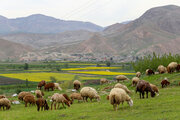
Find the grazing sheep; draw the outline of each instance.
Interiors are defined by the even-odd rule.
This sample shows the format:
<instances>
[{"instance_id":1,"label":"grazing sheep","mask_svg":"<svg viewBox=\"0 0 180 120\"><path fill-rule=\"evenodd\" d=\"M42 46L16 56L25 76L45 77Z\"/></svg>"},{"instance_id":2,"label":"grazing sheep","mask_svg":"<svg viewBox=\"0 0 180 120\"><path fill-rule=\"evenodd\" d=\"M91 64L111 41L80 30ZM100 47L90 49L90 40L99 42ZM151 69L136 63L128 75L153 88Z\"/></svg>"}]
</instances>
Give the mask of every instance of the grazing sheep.
<instances>
[{"instance_id":1,"label":"grazing sheep","mask_svg":"<svg viewBox=\"0 0 180 120\"><path fill-rule=\"evenodd\" d=\"M55 85L54 83L49 83L45 85L44 88L45 92L47 89L49 92L49 89L53 89L51 90L54 91Z\"/></svg>"},{"instance_id":2,"label":"grazing sheep","mask_svg":"<svg viewBox=\"0 0 180 120\"><path fill-rule=\"evenodd\" d=\"M153 84L150 83L151 88L153 89L156 94L157 92L157 97L159 95L159 91L157 86Z\"/></svg>"},{"instance_id":3,"label":"grazing sheep","mask_svg":"<svg viewBox=\"0 0 180 120\"><path fill-rule=\"evenodd\" d=\"M170 83L167 79L166 77L165 79L161 81L162 88L165 86L169 85Z\"/></svg>"},{"instance_id":4,"label":"grazing sheep","mask_svg":"<svg viewBox=\"0 0 180 120\"><path fill-rule=\"evenodd\" d=\"M7 97L4 95L0 95L0 99L5 98Z\"/></svg>"},{"instance_id":5,"label":"grazing sheep","mask_svg":"<svg viewBox=\"0 0 180 120\"><path fill-rule=\"evenodd\" d=\"M43 107L45 112L45 110L49 110L49 108L48 104L46 100L42 98L38 98L36 101L37 109L37 111L39 111L41 107L41 112L43 109Z\"/></svg>"},{"instance_id":6,"label":"grazing sheep","mask_svg":"<svg viewBox=\"0 0 180 120\"><path fill-rule=\"evenodd\" d=\"M69 107L70 107L70 103L69 102L63 95L64 94L55 93L54 94L51 98L52 101L51 106L51 111L53 109L53 105L54 103L54 108L56 111L56 104L59 103L63 103L62 104L65 109L64 103ZM58 104L58 108L59 108L59 104Z\"/></svg>"},{"instance_id":7,"label":"grazing sheep","mask_svg":"<svg viewBox=\"0 0 180 120\"><path fill-rule=\"evenodd\" d=\"M71 105L72 103L72 102L67 94L62 94Z\"/></svg>"},{"instance_id":8,"label":"grazing sheep","mask_svg":"<svg viewBox=\"0 0 180 120\"><path fill-rule=\"evenodd\" d=\"M29 95L33 95L29 92L23 92L25 91L21 92L18 94L18 99L22 101L23 101L24 96Z\"/></svg>"},{"instance_id":9,"label":"grazing sheep","mask_svg":"<svg viewBox=\"0 0 180 120\"><path fill-rule=\"evenodd\" d=\"M155 96L155 92L154 91L151 87L149 83L149 82L142 80L140 80L137 84L136 89L136 93L139 92L140 94L140 98L141 100L141 95L142 93L142 98L144 98L144 92L146 92L146 98L148 98L148 92L151 92L151 97L154 97Z\"/></svg>"},{"instance_id":10,"label":"grazing sheep","mask_svg":"<svg viewBox=\"0 0 180 120\"><path fill-rule=\"evenodd\" d=\"M42 98L44 96L44 92L40 90L37 90L36 89L35 94L37 98Z\"/></svg>"},{"instance_id":11,"label":"grazing sheep","mask_svg":"<svg viewBox=\"0 0 180 120\"><path fill-rule=\"evenodd\" d=\"M114 110L118 111L117 110L118 107L116 106L120 106L119 105L121 102L123 104L126 100L130 106L133 106L133 102L131 98L129 96L123 89L119 88L113 88L110 93L108 97L106 98L109 99L110 102L113 106Z\"/></svg>"},{"instance_id":12,"label":"grazing sheep","mask_svg":"<svg viewBox=\"0 0 180 120\"><path fill-rule=\"evenodd\" d=\"M127 88L128 87L119 83L118 83L113 87L116 88L121 88L125 90L126 92L126 93L130 94L131 93L129 89Z\"/></svg>"},{"instance_id":13,"label":"grazing sheep","mask_svg":"<svg viewBox=\"0 0 180 120\"><path fill-rule=\"evenodd\" d=\"M162 74L167 72L167 68L162 65L159 65L158 67L158 71L161 75Z\"/></svg>"},{"instance_id":14,"label":"grazing sheep","mask_svg":"<svg viewBox=\"0 0 180 120\"><path fill-rule=\"evenodd\" d=\"M4 98L0 99L0 111L2 106L4 111L4 107L6 107L6 110L10 109L11 105L11 103L7 98Z\"/></svg>"},{"instance_id":15,"label":"grazing sheep","mask_svg":"<svg viewBox=\"0 0 180 120\"><path fill-rule=\"evenodd\" d=\"M59 84L60 83L54 83L55 87L55 89L59 89L58 90L62 91L62 89Z\"/></svg>"},{"instance_id":16,"label":"grazing sheep","mask_svg":"<svg viewBox=\"0 0 180 120\"><path fill-rule=\"evenodd\" d=\"M175 71L178 65L177 62L171 62L167 67L168 74L169 73L171 73Z\"/></svg>"},{"instance_id":17,"label":"grazing sheep","mask_svg":"<svg viewBox=\"0 0 180 120\"><path fill-rule=\"evenodd\" d=\"M138 71L136 74L136 77L140 78L141 74L142 73Z\"/></svg>"},{"instance_id":18,"label":"grazing sheep","mask_svg":"<svg viewBox=\"0 0 180 120\"><path fill-rule=\"evenodd\" d=\"M108 80L105 78L101 78L100 81L101 86L103 84L108 83Z\"/></svg>"},{"instance_id":19,"label":"grazing sheep","mask_svg":"<svg viewBox=\"0 0 180 120\"><path fill-rule=\"evenodd\" d=\"M146 75L150 75L155 74L153 70L149 69L146 70Z\"/></svg>"},{"instance_id":20,"label":"grazing sheep","mask_svg":"<svg viewBox=\"0 0 180 120\"><path fill-rule=\"evenodd\" d=\"M176 68L176 71L179 72L180 72L180 64L178 64Z\"/></svg>"},{"instance_id":21,"label":"grazing sheep","mask_svg":"<svg viewBox=\"0 0 180 120\"><path fill-rule=\"evenodd\" d=\"M137 84L140 80L138 77L133 77L132 80L132 86L136 86Z\"/></svg>"},{"instance_id":22,"label":"grazing sheep","mask_svg":"<svg viewBox=\"0 0 180 120\"><path fill-rule=\"evenodd\" d=\"M45 86L46 82L43 80L38 83L38 87L41 91L41 87L44 86Z\"/></svg>"},{"instance_id":23,"label":"grazing sheep","mask_svg":"<svg viewBox=\"0 0 180 120\"><path fill-rule=\"evenodd\" d=\"M83 99L83 98L80 93L72 93L70 96L70 97L73 103L74 99L77 99L79 103L81 99L82 101Z\"/></svg>"},{"instance_id":24,"label":"grazing sheep","mask_svg":"<svg viewBox=\"0 0 180 120\"><path fill-rule=\"evenodd\" d=\"M87 100L86 101L87 102L88 102L87 99L90 98L91 102L93 100L91 99L96 99L98 102L100 99L100 97L95 89L91 87L83 87L80 92L82 97L83 97L83 101Z\"/></svg>"},{"instance_id":25,"label":"grazing sheep","mask_svg":"<svg viewBox=\"0 0 180 120\"><path fill-rule=\"evenodd\" d=\"M120 75L116 76L116 78L117 82L126 80L130 80L124 75Z\"/></svg>"},{"instance_id":26,"label":"grazing sheep","mask_svg":"<svg viewBox=\"0 0 180 120\"><path fill-rule=\"evenodd\" d=\"M25 107L27 107L28 102L30 107L31 103L32 105L36 105L34 104L36 103L35 96L31 95L27 95L25 96L24 96L23 100L25 103Z\"/></svg>"},{"instance_id":27,"label":"grazing sheep","mask_svg":"<svg viewBox=\"0 0 180 120\"><path fill-rule=\"evenodd\" d=\"M108 86L104 88L103 91L106 90L114 88L113 86Z\"/></svg>"},{"instance_id":28,"label":"grazing sheep","mask_svg":"<svg viewBox=\"0 0 180 120\"><path fill-rule=\"evenodd\" d=\"M77 80L76 79L73 83L74 87L74 89L79 90L81 86L81 82Z\"/></svg>"}]
</instances>

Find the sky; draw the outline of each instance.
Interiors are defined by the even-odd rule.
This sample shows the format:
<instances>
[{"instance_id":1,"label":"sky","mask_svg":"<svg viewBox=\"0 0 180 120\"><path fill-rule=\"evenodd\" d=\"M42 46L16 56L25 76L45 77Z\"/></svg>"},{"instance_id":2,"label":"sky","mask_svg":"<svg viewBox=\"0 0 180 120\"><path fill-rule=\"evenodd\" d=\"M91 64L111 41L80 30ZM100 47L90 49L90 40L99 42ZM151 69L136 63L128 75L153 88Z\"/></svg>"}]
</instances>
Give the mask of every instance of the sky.
<instances>
[{"instance_id":1,"label":"sky","mask_svg":"<svg viewBox=\"0 0 180 120\"><path fill-rule=\"evenodd\" d=\"M115 23L120 23L126 21L133 20L139 17L147 10L153 7L168 5L176 5L180 6L180 0L0 0L0 15L10 18L25 17L34 14L42 14L60 19L67 20L72 20L85 21L92 22L96 24L104 27Z\"/></svg>"}]
</instances>

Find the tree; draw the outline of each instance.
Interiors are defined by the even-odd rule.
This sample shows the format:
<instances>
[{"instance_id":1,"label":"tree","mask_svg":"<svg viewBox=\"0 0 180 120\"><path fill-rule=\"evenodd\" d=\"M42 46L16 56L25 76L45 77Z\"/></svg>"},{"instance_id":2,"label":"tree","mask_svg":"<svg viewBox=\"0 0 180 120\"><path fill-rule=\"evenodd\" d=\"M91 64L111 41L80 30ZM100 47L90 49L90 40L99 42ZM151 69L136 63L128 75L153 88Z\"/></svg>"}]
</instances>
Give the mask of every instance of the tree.
<instances>
[{"instance_id":1,"label":"tree","mask_svg":"<svg viewBox=\"0 0 180 120\"><path fill-rule=\"evenodd\" d=\"M28 63L25 63L24 66L24 70L28 70L29 66Z\"/></svg>"}]
</instances>

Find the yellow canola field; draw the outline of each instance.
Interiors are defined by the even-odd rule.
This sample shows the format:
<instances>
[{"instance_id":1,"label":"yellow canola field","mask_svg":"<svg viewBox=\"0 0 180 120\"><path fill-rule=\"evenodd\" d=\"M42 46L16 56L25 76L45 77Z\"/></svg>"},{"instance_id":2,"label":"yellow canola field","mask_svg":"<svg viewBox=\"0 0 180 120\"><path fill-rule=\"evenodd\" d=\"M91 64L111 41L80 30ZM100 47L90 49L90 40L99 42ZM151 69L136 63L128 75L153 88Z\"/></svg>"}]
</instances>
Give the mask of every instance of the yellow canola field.
<instances>
[{"instance_id":1,"label":"yellow canola field","mask_svg":"<svg viewBox=\"0 0 180 120\"><path fill-rule=\"evenodd\" d=\"M28 81L36 82L40 82L41 80L50 81L50 77L54 77L55 78L59 81L73 80L76 75L71 74L57 73L48 73L42 72L44 73L40 72L42 73L21 73L5 74L0 74L0 76L4 76L5 77L17 79L24 80L28 79ZM78 76L78 79L81 80L89 80L98 79L100 78L94 77L88 77L82 76Z\"/></svg>"},{"instance_id":2,"label":"yellow canola field","mask_svg":"<svg viewBox=\"0 0 180 120\"><path fill-rule=\"evenodd\" d=\"M69 73L78 73L87 74L100 75L134 75L137 73L127 73L115 72L101 71L69 71Z\"/></svg>"},{"instance_id":3,"label":"yellow canola field","mask_svg":"<svg viewBox=\"0 0 180 120\"><path fill-rule=\"evenodd\" d=\"M85 67L83 68L72 68L60 69L62 70L66 70L70 71L77 70L95 70L108 69L121 69L121 67Z\"/></svg>"}]
</instances>

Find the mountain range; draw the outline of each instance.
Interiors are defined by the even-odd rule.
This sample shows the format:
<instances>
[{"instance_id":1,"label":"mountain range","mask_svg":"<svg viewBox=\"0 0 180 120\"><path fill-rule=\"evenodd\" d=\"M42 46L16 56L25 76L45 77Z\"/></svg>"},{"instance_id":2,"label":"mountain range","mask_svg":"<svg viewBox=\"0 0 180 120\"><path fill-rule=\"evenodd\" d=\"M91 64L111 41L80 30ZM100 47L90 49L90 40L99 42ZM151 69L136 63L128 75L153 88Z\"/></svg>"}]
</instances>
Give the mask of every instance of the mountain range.
<instances>
[{"instance_id":1,"label":"mountain range","mask_svg":"<svg viewBox=\"0 0 180 120\"><path fill-rule=\"evenodd\" d=\"M54 26L50 27L48 24L46 33L45 29L41 31L39 26L38 25L45 22L47 20L43 20L44 16L42 15L33 15L26 18L20 18L16 20L25 19L30 19L30 21L26 20L23 20L23 22L16 22L10 24L13 26L18 26L25 27L19 32L13 32L18 30L11 26L5 27L1 27L2 26L7 24L1 24L1 21L7 18L0 16L0 25L1 29L0 31L7 31L11 28L10 34L5 34L0 36L2 38L10 41L14 43L15 42L19 44L28 46L28 50L33 51L37 53L41 51L45 52L52 52L69 53L67 54L76 53L83 53L104 54L124 56L141 56L155 52L159 54L167 53L180 54L180 7L173 5L169 5L165 6L157 7L147 10L142 16L132 21L130 21L123 23L117 23L107 27L103 28L99 26L95 25L96 30L91 28L95 28L84 25L89 28L85 29L80 29L81 27L74 29L74 27L69 30L63 27L58 32L54 32ZM25 25L26 24L30 24L33 20L37 23L36 27ZM52 17L45 19L51 21ZM36 31L40 31L42 32L40 33ZM37 21L41 21L40 23Z\"/></svg>"}]
</instances>

